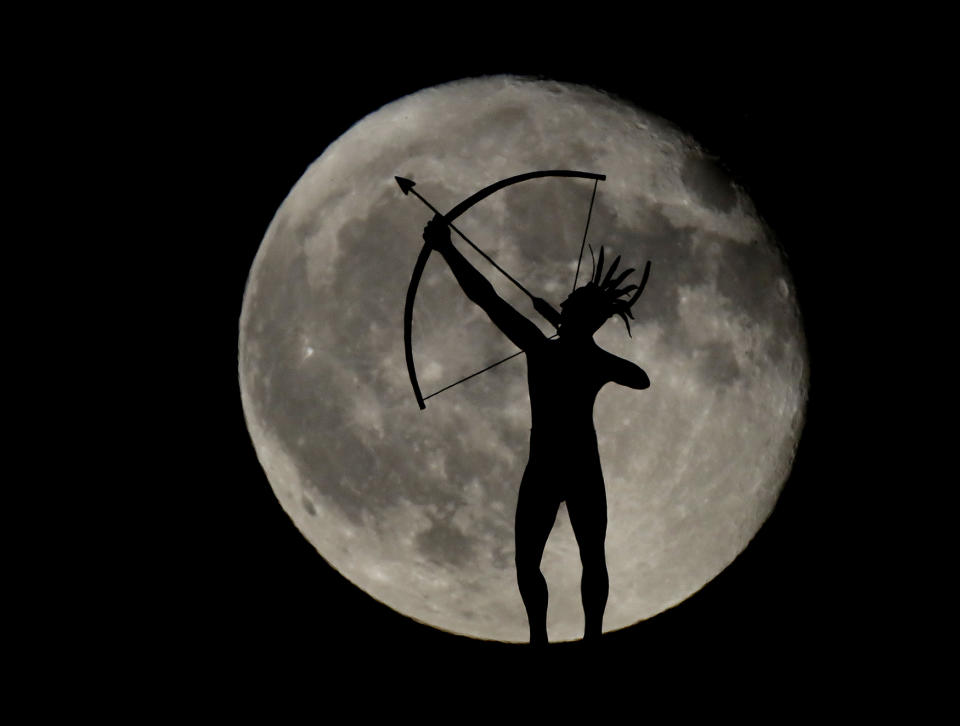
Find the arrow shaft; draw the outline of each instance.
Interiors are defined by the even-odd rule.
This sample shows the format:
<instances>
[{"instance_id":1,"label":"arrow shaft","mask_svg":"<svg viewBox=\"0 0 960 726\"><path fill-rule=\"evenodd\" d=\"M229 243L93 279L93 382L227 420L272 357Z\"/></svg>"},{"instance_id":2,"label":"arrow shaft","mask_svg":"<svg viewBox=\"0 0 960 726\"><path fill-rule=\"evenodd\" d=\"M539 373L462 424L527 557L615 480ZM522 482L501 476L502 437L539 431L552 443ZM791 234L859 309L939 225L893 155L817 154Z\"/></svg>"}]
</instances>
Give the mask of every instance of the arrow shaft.
<instances>
[{"instance_id":1,"label":"arrow shaft","mask_svg":"<svg viewBox=\"0 0 960 726\"><path fill-rule=\"evenodd\" d=\"M474 243L460 230L453 224L447 221L444 215L437 210L434 206L414 189L412 187L409 191L419 199L432 211L444 219L450 228L454 231L476 251L494 267L512 282L531 299L536 300L535 296L530 292L518 281L500 266L488 255Z\"/></svg>"}]
</instances>

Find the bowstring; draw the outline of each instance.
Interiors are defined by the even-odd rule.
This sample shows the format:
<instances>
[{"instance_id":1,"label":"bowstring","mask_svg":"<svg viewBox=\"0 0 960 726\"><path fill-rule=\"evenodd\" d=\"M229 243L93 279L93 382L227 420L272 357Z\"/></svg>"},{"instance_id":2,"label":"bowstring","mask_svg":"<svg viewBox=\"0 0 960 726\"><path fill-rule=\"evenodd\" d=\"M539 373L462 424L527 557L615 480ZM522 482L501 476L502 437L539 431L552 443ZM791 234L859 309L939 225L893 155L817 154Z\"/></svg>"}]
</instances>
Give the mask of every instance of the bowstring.
<instances>
[{"instance_id":1,"label":"bowstring","mask_svg":"<svg viewBox=\"0 0 960 726\"><path fill-rule=\"evenodd\" d=\"M518 351L480 370L442 388L435 392L423 397L424 401L474 377L518 356L526 351L519 350ZM547 339L555 339L560 333L555 333Z\"/></svg>"},{"instance_id":2,"label":"bowstring","mask_svg":"<svg viewBox=\"0 0 960 726\"><path fill-rule=\"evenodd\" d=\"M592 210L597 189L597 185L599 180L595 179L593 191L591 197L586 224L579 254L575 277L573 285L572 291L576 290L577 283L582 259L582 255L586 241L592 214Z\"/></svg>"}]
</instances>

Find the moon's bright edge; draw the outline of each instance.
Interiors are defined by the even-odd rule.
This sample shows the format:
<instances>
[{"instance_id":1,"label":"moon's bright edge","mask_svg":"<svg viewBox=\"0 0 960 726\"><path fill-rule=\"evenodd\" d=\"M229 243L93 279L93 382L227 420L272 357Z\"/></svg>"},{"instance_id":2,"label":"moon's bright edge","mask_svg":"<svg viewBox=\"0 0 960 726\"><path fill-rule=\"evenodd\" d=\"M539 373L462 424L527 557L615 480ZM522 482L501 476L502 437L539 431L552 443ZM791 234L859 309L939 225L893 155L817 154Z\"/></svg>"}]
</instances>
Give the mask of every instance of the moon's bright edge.
<instances>
[{"instance_id":1,"label":"moon's bright edge","mask_svg":"<svg viewBox=\"0 0 960 726\"><path fill-rule=\"evenodd\" d=\"M604 631L626 627L679 603L712 579L742 551L769 515L790 470L804 418L808 373L805 341L792 281L776 244L749 200L690 139L663 121L591 88L508 77L490 77L430 88L393 102L358 122L309 167L276 213L252 265L240 318L239 371L244 413L256 452L281 505L318 552L348 579L393 609L441 629L485 639L525 641L528 631L514 570L513 516L528 447L529 409L523 356L429 400L424 413L415 404L403 359L402 304L429 210L399 190L393 176L411 177L424 196L444 211L493 181L531 170L568 168L607 174L597 191L588 242L624 256L620 268L653 262L648 288L634 309L633 338L615 318L596 335L598 345L645 368L653 384L646 392L606 386L594 409L608 498L607 555L611 586ZM493 195L458 220L458 226L528 288L558 305L570 291L592 190L589 180L553 178L522 183ZM414 318L414 351L425 395L515 350L467 298L435 255L423 275ZM578 551L562 507L542 565L550 590L548 625L551 641L582 636ZM512 305L549 331L526 299L475 254L470 258Z\"/></svg>"}]
</instances>

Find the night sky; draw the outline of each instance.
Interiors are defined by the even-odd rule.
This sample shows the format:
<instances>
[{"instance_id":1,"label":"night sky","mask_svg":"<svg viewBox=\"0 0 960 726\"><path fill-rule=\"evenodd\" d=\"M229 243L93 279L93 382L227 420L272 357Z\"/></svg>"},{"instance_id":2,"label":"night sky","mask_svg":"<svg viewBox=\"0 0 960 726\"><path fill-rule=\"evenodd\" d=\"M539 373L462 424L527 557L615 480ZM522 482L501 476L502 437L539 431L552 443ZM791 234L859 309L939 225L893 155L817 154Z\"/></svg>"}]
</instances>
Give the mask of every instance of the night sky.
<instances>
[{"instance_id":1,"label":"night sky","mask_svg":"<svg viewBox=\"0 0 960 726\"><path fill-rule=\"evenodd\" d=\"M154 596L166 615L145 640L162 659L170 649L192 654L194 661L255 670L274 664L343 662L371 668L370 678L384 678L412 652L438 672L448 663L473 674L520 667L534 657L511 646L473 641L437 631L393 612L350 584L324 562L280 508L260 467L245 428L236 373L237 327L247 272L272 215L307 166L360 117L401 96L427 86L471 75L498 73L543 76L601 87L675 123L708 149L747 192L786 250L803 314L811 368L807 422L791 476L771 517L744 553L702 591L675 608L631 628L604 637L603 657L642 672L695 667L699 671L742 669L743 674L796 676L812 667L836 673L841 663L862 662L878 644L865 635L869 612L858 517L863 485L854 454L861 446L850 421L865 393L847 394L852 366L845 352L855 349L854 312L844 282L857 255L850 247L849 186L856 173L857 127L849 114L853 103L842 75L826 62L745 58L722 74L701 59L664 67L649 56L630 61L623 53L583 62L549 57L370 64L365 71L285 74L273 64L242 63L184 85L178 95L180 132L189 137L184 184L197 237L178 249L191 263L190 321L179 337L190 352L175 376L189 381L203 407L181 413L191 434L175 446L180 476L163 494L177 518ZM548 658L559 668L582 657L574 645L554 646Z\"/></svg>"}]
</instances>

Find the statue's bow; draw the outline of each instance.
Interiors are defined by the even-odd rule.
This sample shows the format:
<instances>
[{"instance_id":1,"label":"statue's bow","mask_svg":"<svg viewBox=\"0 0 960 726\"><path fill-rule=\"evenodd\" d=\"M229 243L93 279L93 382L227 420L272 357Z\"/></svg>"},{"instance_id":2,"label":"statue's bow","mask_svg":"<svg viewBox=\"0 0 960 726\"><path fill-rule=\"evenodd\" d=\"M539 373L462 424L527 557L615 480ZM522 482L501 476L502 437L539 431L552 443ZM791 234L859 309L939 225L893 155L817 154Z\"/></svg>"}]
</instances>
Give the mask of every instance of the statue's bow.
<instances>
[{"instance_id":1,"label":"statue's bow","mask_svg":"<svg viewBox=\"0 0 960 726\"><path fill-rule=\"evenodd\" d=\"M505 187L532 179L544 177L576 177L595 180L594 189L595 195L597 181L606 180L606 175L580 171L566 170L548 170L530 172L503 179L482 189L458 204L446 214L442 216L448 225L478 202ZM425 243L417 258L407 292L404 311L404 341L406 361L410 379L417 402L421 410L425 409L425 401L418 382L412 349L412 319L414 302L420 280L431 251L430 246ZM412 190L414 182L398 177L396 179L405 195ZM437 210L418 194L413 193L436 212ZM593 200L591 198L591 212Z\"/></svg>"}]
</instances>

